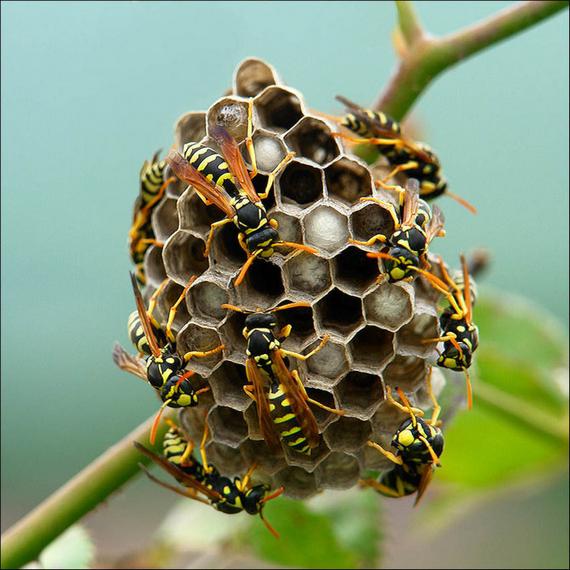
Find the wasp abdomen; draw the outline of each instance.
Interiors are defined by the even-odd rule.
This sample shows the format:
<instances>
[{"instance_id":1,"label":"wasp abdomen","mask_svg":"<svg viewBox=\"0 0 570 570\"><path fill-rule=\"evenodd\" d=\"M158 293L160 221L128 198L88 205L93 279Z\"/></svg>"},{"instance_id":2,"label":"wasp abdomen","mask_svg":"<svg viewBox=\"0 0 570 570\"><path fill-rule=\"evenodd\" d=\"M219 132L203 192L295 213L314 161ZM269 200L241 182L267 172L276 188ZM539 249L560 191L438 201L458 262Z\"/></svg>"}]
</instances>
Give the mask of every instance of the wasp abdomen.
<instances>
[{"instance_id":1,"label":"wasp abdomen","mask_svg":"<svg viewBox=\"0 0 570 570\"><path fill-rule=\"evenodd\" d=\"M233 176L230 171L227 163L223 157L212 149L200 143L189 142L185 145L183 151L184 158L199 172L214 184L224 189L232 197L238 195L238 190Z\"/></svg>"}]
</instances>

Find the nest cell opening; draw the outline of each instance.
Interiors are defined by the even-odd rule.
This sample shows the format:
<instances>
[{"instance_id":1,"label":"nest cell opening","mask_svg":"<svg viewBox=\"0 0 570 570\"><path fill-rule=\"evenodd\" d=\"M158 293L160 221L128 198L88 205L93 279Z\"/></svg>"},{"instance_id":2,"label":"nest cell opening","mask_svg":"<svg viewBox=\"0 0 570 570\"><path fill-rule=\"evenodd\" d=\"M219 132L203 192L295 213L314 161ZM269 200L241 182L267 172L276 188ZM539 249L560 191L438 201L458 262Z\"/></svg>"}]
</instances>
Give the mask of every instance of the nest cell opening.
<instances>
[{"instance_id":1,"label":"nest cell opening","mask_svg":"<svg viewBox=\"0 0 570 570\"><path fill-rule=\"evenodd\" d=\"M209 281L204 281L194 285L190 290L189 297L194 314L212 322L216 324L225 317L226 310L221 308L222 303L228 303L229 299L229 293L214 283Z\"/></svg>"},{"instance_id":2,"label":"nest cell opening","mask_svg":"<svg viewBox=\"0 0 570 570\"><path fill-rule=\"evenodd\" d=\"M319 165L323 165L328 163L335 159L340 153L339 147L329 128L324 122L318 119L306 116L285 136L286 144L299 155L312 161Z\"/></svg>"},{"instance_id":3,"label":"nest cell opening","mask_svg":"<svg viewBox=\"0 0 570 570\"><path fill-rule=\"evenodd\" d=\"M255 297L259 298L258 306L263 307L269 306L284 294L284 288L281 268L277 265L268 260L256 259L250 267L247 273L244 281L240 286L238 292L240 296L246 295L250 298Z\"/></svg>"},{"instance_id":4,"label":"nest cell opening","mask_svg":"<svg viewBox=\"0 0 570 570\"><path fill-rule=\"evenodd\" d=\"M394 389L398 387L407 392L412 392L426 379L428 366L427 362L423 359L415 356L409 356L397 355L391 363L386 368L383 374L386 385Z\"/></svg>"},{"instance_id":5,"label":"nest cell opening","mask_svg":"<svg viewBox=\"0 0 570 570\"><path fill-rule=\"evenodd\" d=\"M364 251L356 247L352 246L346 249L336 256L333 261L333 272L336 285L342 286L359 294L375 282L378 276L378 265L376 260L368 257Z\"/></svg>"},{"instance_id":6,"label":"nest cell opening","mask_svg":"<svg viewBox=\"0 0 570 570\"><path fill-rule=\"evenodd\" d=\"M279 321L283 324L289 324L292 328L288 340L295 340L302 342L307 338L315 335L315 328L313 318L313 313L311 307L298 307L298 308L287 310L281 313L277 313Z\"/></svg>"},{"instance_id":7,"label":"nest cell opening","mask_svg":"<svg viewBox=\"0 0 570 570\"><path fill-rule=\"evenodd\" d=\"M349 363L346 348L342 345L330 340L318 353L317 353L306 361L307 368L311 373L333 379L348 371L349 367Z\"/></svg>"},{"instance_id":8,"label":"nest cell opening","mask_svg":"<svg viewBox=\"0 0 570 570\"><path fill-rule=\"evenodd\" d=\"M309 165L294 160L285 167L279 178L279 185L281 200L286 204L291 204L305 206L315 202L323 197L323 184L321 171Z\"/></svg>"},{"instance_id":9,"label":"nest cell opening","mask_svg":"<svg viewBox=\"0 0 570 570\"><path fill-rule=\"evenodd\" d=\"M156 287L160 285L167 276L162 254L162 247L152 246L145 252L144 266L148 281L148 282Z\"/></svg>"},{"instance_id":10,"label":"nest cell opening","mask_svg":"<svg viewBox=\"0 0 570 570\"><path fill-rule=\"evenodd\" d=\"M272 68L262 61L254 58L250 58L241 63L235 73L235 90L237 95L244 97L254 97L267 87L277 83L277 78Z\"/></svg>"},{"instance_id":11,"label":"nest cell opening","mask_svg":"<svg viewBox=\"0 0 570 570\"><path fill-rule=\"evenodd\" d=\"M159 241L166 241L178 228L179 224L177 208L177 203L175 199L168 198L162 200L160 204L155 209L152 216L152 223L156 238Z\"/></svg>"},{"instance_id":12,"label":"nest cell opening","mask_svg":"<svg viewBox=\"0 0 570 570\"><path fill-rule=\"evenodd\" d=\"M440 330L438 318L434 315L425 313L415 314L411 322L402 327L398 333L398 348L403 352L425 357L434 352L437 346L437 343L422 343L423 339L435 338L439 336L439 330Z\"/></svg>"},{"instance_id":13,"label":"nest cell opening","mask_svg":"<svg viewBox=\"0 0 570 570\"><path fill-rule=\"evenodd\" d=\"M393 356L394 352L393 341L394 337L393 333L374 326L367 326L358 332L349 344L349 349L353 357L354 363L377 371L381 370L387 361Z\"/></svg>"},{"instance_id":14,"label":"nest cell opening","mask_svg":"<svg viewBox=\"0 0 570 570\"><path fill-rule=\"evenodd\" d=\"M179 151L183 150L184 145L190 142L197 142L206 136L206 113L202 112L190 112L182 116L177 122L175 129L175 142Z\"/></svg>"},{"instance_id":15,"label":"nest cell opening","mask_svg":"<svg viewBox=\"0 0 570 570\"><path fill-rule=\"evenodd\" d=\"M302 233L300 223L298 218L274 209L269 214L269 218L278 221L278 232L280 237L283 241L287 241L295 243L302 243Z\"/></svg>"},{"instance_id":16,"label":"nest cell opening","mask_svg":"<svg viewBox=\"0 0 570 570\"><path fill-rule=\"evenodd\" d=\"M343 451L358 451L366 442L370 438L372 431L371 426L369 421L362 421L358 419L350 417L340 417L336 422L332 424L326 429L325 438L332 450Z\"/></svg>"},{"instance_id":17,"label":"nest cell opening","mask_svg":"<svg viewBox=\"0 0 570 570\"><path fill-rule=\"evenodd\" d=\"M226 129L228 133L238 141L243 140L247 135L247 127L248 107L246 102L230 97L224 97L212 105L208 111L207 118L208 132L211 133L214 128L220 126Z\"/></svg>"},{"instance_id":18,"label":"nest cell opening","mask_svg":"<svg viewBox=\"0 0 570 570\"><path fill-rule=\"evenodd\" d=\"M179 331L177 338L177 351L181 355L191 351L208 351L218 347L221 343L221 339L215 329L202 326L190 322ZM191 359L188 364L188 369L203 371L210 371L223 357L221 351L205 358L197 357Z\"/></svg>"},{"instance_id":19,"label":"nest cell opening","mask_svg":"<svg viewBox=\"0 0 570 570\"><path fill-rule=\"evenodd\" d=\"M332 283L328 261L315 255L305 254L301 254L288 260L284 266L284 270L291 291L298 295L307 296L305 295L315 296L330 288Z\"/></svg>"},{"instance_id":20,"label":"nest cell opening","mask_svg":"<svg viewBox=\"0 0 570 570\"><path fill-rule=\"evenodd\" d=\"M413 289L409 284L403 283L394 284L384 283L376 288L364 298L364 306L366 318L372 323L393 332L399 329L412 318L413 312Z\"/></svg>"},{"instance_id":21,"label":"nest cell opening","mask_svg":"<svg viewBox=\"0 0 570 570\"><path fill-rule=\"evenodd\" d=\"M270 87L262 94L257 99L255 103L262 126L266 128L283 132L294 126L303 116L301 103L298 97L294 94L280 87Z\"/></svg>"},{"instance_id":22,"label":"nest cell opening","mask_svg":"<svg viewBox=\"0 0 570 570\"><path fill-rule=\"evenodd\" d=\"M210 256L213 266L217 265L221 266L229 271L234 271L242 267L247 259L247 255L240 245L238 239L238 231L233 223L228 223L215 230Z\"/></svg>"},{"instance_id":23,"label":"nest cell opening","mask_svg":"<svg viewBox=\"0 0 570 570\"><path fill-rule=\"evenodd\" d=\"M196 192L190 189L180 199L178 205L181 229L193 230L207 236L212 223L219 221L225 217L224 213L220 211L220 209L213 205L207 206L198 195Z\"/></svg>"},{"instance_id":24,"label":"nest cell opening","mask_svg":"<svg viewBox=\"0 0 570 570\"><path fill-rule=\"evenodd\" d=\"M204 256L205 244L203 240L184 230L178 230L169 240L164 246L163 257L166 270L171 278L175 279L179 284L186 285L191 275L201 275L208 267L208 260Z\"/></svg>"},{"instance_id":25,"label":"nest cell opening","mask_svg":"<svg viewBox=\"0 0 570 570\"><path fill-rule=\"evenodd\" d=\"M272 476L277 472L287 468L287 464L283 456L279 456L269 453L266 443L263 441L250 440L245 441L241 448L242 455L247 465L251 465L255 463L263 473Z\"/></svg>"},{"instance_id":26,"label":"nest cell opening","mask_svg":"<svg viewBox=\"0 0 570 570\"><path fill-rule=\"evenodd\" d=\"M353 370L346 375L337 386L336 389L339 400L340 407L346 411L347 415L367 419L372 415L384 397L384 391L380 376Z\"/></svg>"},{"instance_id":27,"label":"nest cell opening","mask_svg":"<svg viewBox=\"0 0 570 570\"><path fill-rule=\"evenodd\" d=\"M333 394L324 390L313 388L305 388L309 397L331 408L335 408L335 403ZM313 404L309 404L309 405L320 427L337 415L333 414Z\"/></svg>"},{"instance_id":28,"label":"nest cell opening","mask_svg":"<svg viewBox=\"0 0 570 570\"><path fill-rule=\"evenodd\" d=\"M362 323L362 308L360 299L344 293L336 289L335 288L316 304L316 313L323 327L328 329L332 329L341 334L348 334L357 328Z\"/></svg>"},{"instance_id":29,"label":"nest cell opening","mask_svg":"<svg viewBox=\"0 0 570 570\"><path fill-rule=\"evenodd\" d=\"M372 195L372 179L369 170L364 166L348 158L342 158L328 166L325 171L325 178L329 196L342 202L351 205L355 204L361 197Z\"/></svg>"},{"instance_id":30,"label":"nest cell opening","mask_svg":"<svg viewBox=\"0 0 570 570\"><path fill-rule=\"evenodd\" d=\"M214 394L217 403L223 406L226 406L242 412L250 405L252 401L245 393L243 389L244 385L248 384L244 365L235 363L231 361L226 360L213 372L209 379L209 383Z\"/></svg>"},{"instance_id":31,"label":"nest cell opening","mask_svg":"<svg viewBox=\"0 0 570 570\"><path fill-rule=\"evenodd\" d=\"M360 472L358 461L355 457L339 452L334 452L319 465L318 470L320 482L322 487L330 489L345 489L355 486L358 480Z\"/></svg>"},{"instance_id":32,"label":"nest cell opening","mask_svg":"<svg viewBox=\"0 0 570 570\"><path fill-rule=\"evenodd\" d=\"M221 442L234 448L240 445L247 437L248 431L246 422L244 420L242 412L228 407L218 405L210 411L208 418L208 422L213 435L217 442Z\"/></svg>"},{"instance_id":33,"label":"nest cell opening","mask_svg":"<svg viewBox=\"0 0 570 570\"><path fill-rule=\"evenodd\" d=\"M372 237L379 234L389 237L394 231L394 223L388 211L376 204L372 203L352 213L351 220L354 239L361 241L367 241ZM377 242L373 247L377 248L381 246L381 242Z\"/></svg>"}]
</instances>

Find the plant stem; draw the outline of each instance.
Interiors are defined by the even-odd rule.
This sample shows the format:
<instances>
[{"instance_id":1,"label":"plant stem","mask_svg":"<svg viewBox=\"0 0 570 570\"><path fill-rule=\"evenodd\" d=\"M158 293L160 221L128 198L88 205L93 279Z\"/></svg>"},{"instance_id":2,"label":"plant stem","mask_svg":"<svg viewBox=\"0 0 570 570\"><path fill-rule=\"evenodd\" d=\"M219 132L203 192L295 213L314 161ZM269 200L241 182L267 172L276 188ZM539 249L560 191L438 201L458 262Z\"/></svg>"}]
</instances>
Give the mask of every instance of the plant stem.
<instances>
[{"instance_id":1,"label":"plant stem","mask_svg":"<svg viewBox=\"0 0 570 570\"><path fill-rule=\"evenodd\" d=\"M450 35L439 38L424 35L414 14L409 2L397 2L400 32L409 45L387 87L380 95L374 105L374 109L380 109L401 121L416 100L437 76L457 63L499 42L528 28L568 7L567 0L532 0L523 2L499 12L493 16Z\"/></svg>"},{"instance_id":2,"label":"plant stem","mask_svg":"<svg viewBox=\"0 0 570 570\"><path fill-rule=\"evenodd\" d=\"M148 464L149 460L136 451L133 445L135 440L149 447L149 433L154 416L146 421L105 452L32 511L2 535L1 568L18 568L36 559L44 548L69 527L90 511L139 472L138 463ZM156 441L162 441L162 436L167 428L163 421ZM166 417L173 415L173 410L168 410Z\"/></svg>"}]
</instances>

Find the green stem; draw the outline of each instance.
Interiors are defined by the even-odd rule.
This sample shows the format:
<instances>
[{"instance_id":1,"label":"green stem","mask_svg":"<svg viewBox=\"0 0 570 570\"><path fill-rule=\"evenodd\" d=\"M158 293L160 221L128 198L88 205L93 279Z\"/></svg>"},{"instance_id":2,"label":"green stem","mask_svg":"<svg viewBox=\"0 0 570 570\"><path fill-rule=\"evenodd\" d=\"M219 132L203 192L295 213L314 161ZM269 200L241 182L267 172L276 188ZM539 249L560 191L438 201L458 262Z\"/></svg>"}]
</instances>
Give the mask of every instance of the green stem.
<instances>
[{"instance_id":1,"label":"green stem","mask_svg":"<svg viewBox=\"0 0 570 570\"><path fill-rule=\"evenodd\" d=\"M569 435L567 418L562 418L554 416L537 408L531 404L523 401L489 384L478 380L476 388L476 398L485 404L498 410L502 413L510 416L520 423L529 427L535 432L541 433L561 444L568 445Z\"/></svg>"},{"instance_id":2,"label":"green stem","mask_svg":"<svg viewBox=\"0 0 570 570\"><path fill-rule=\"evenodd\" d=\"M499 42L528 28L568 7L567 0L533 0L520 3L498 13L491 17L457 32L441 38L436 38L423 35L413 43L405 53L399 65L386 88L375 103L373 108L382 110L401 121L417 99L434 79L444 71L463 60ZM406 40L414 35L414 30L421 29L414 18L409 17L411 6L404 7L397 3L401 32ZM406 14L402 20L402 9Z\"/></svg>"},{"instance_id":3,"label":"green stem","mask_svg":"<svg viewBox=\"0 0 570 570\"><path fill-rule=\"evenodd\" d=\"M412 2L409 0L396 0L396 5L398 17L398 25L401 33L408 47L409 47L415 42L423 37L424 33L420 22L418 18Z\"/></svg>"},{"instance_id":4,"label":"green stem","mask_svg":"<svg viewBox=\"0 0 570 570\"><path fill-rule=\"evenodd\" d=\"M132 441L138 441L148 447L150 428L154 418L150 418L109 449L2 535L1 554L1 568L18 568L38 558L42 550L69 527L94 508L125 483L140 472L138 463L148 464L149 460L136 451ZM156 440L160 442L167 427L163 421ZM171 416L174 411L170 410L165 416Z\"/></svg>"}]
</instances>

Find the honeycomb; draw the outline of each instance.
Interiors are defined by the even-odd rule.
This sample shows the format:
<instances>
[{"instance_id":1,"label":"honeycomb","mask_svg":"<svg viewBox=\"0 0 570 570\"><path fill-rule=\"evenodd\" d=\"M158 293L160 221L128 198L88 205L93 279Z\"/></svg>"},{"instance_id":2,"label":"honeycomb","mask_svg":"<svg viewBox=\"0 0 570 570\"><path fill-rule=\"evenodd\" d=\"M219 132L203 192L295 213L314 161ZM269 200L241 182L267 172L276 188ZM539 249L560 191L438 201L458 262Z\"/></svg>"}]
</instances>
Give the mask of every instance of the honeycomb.
<instances>
[{"instance_id":1,"label":"honeycomb","mask_svg":"<svg viewBox=\"0 0 570 570\"><path fill-rule=\"evenodd\" d=\"M191 362L191 366L211 387L199 406L181 411L181 424L199 442L206 420L211 434L207 446L208 459L227 475L242 474L255 461L257 477L285 489L286 496L305 499L324 489L345 489L355 485L366 470L391 468L389 461L365 444L371 438L385 446L405 416L385 400L385 385L402 387L414 405L428 405L424 388L429 362L436 361L435 347L422 344L420 339L439 335L435 291L417 280L413 283L377 284L378 261L365 256L372 248L350 245L348 239L366 240L375 233L390 233L394 227L389 213L377 205L358 201L361 197L374 195L393 202L393 196L375 189L370 168L332 136L338 126L311 112L299 92L283 84L271 66L253 57L242 62L235 71L232 88L205 112L189 112L179 119L175 128L175 146L180 150L189 141L199 141L216 148L208 133L215 124L222 124L245 149L248 98L253 98L253 137L259 172L253 183L261 192L268 176L289 150L295 152L295 158L279 173L272 192L265 202L270 216L279 222L281 239L308 244L320 250L317 255L278 252L268 261L255 261L239 288L232 285L246 257L237 240L236 229L231 223L216 232L208 258L203 253L210 225L224 216L215 206L206 206L191 188L180 182L171 185L152 216L152 226L163 247L150 247L146 254L147 298L167 276L171 279L159 298L156 315L163 319L192 274L198 276L178 311L174 325L180 353L225 345L224 353ZM342 418L313 406L322 441L309 457L284 449L280 455L271 454L259 433L255 403L245 395L245 340L241 334L245 315L221 309L221 303L231 303L250 310L270 308L284 302L308 301L311 307L277 313L281 324L290 323L294 328L283 346L292 351L309 352L327 332L331 339L322 350L305 362L290 361L298 369L311 397L346 411ZM439 388L445 383L441 371L433 369L433 385Z\"/></svg>"}]
</instances>

